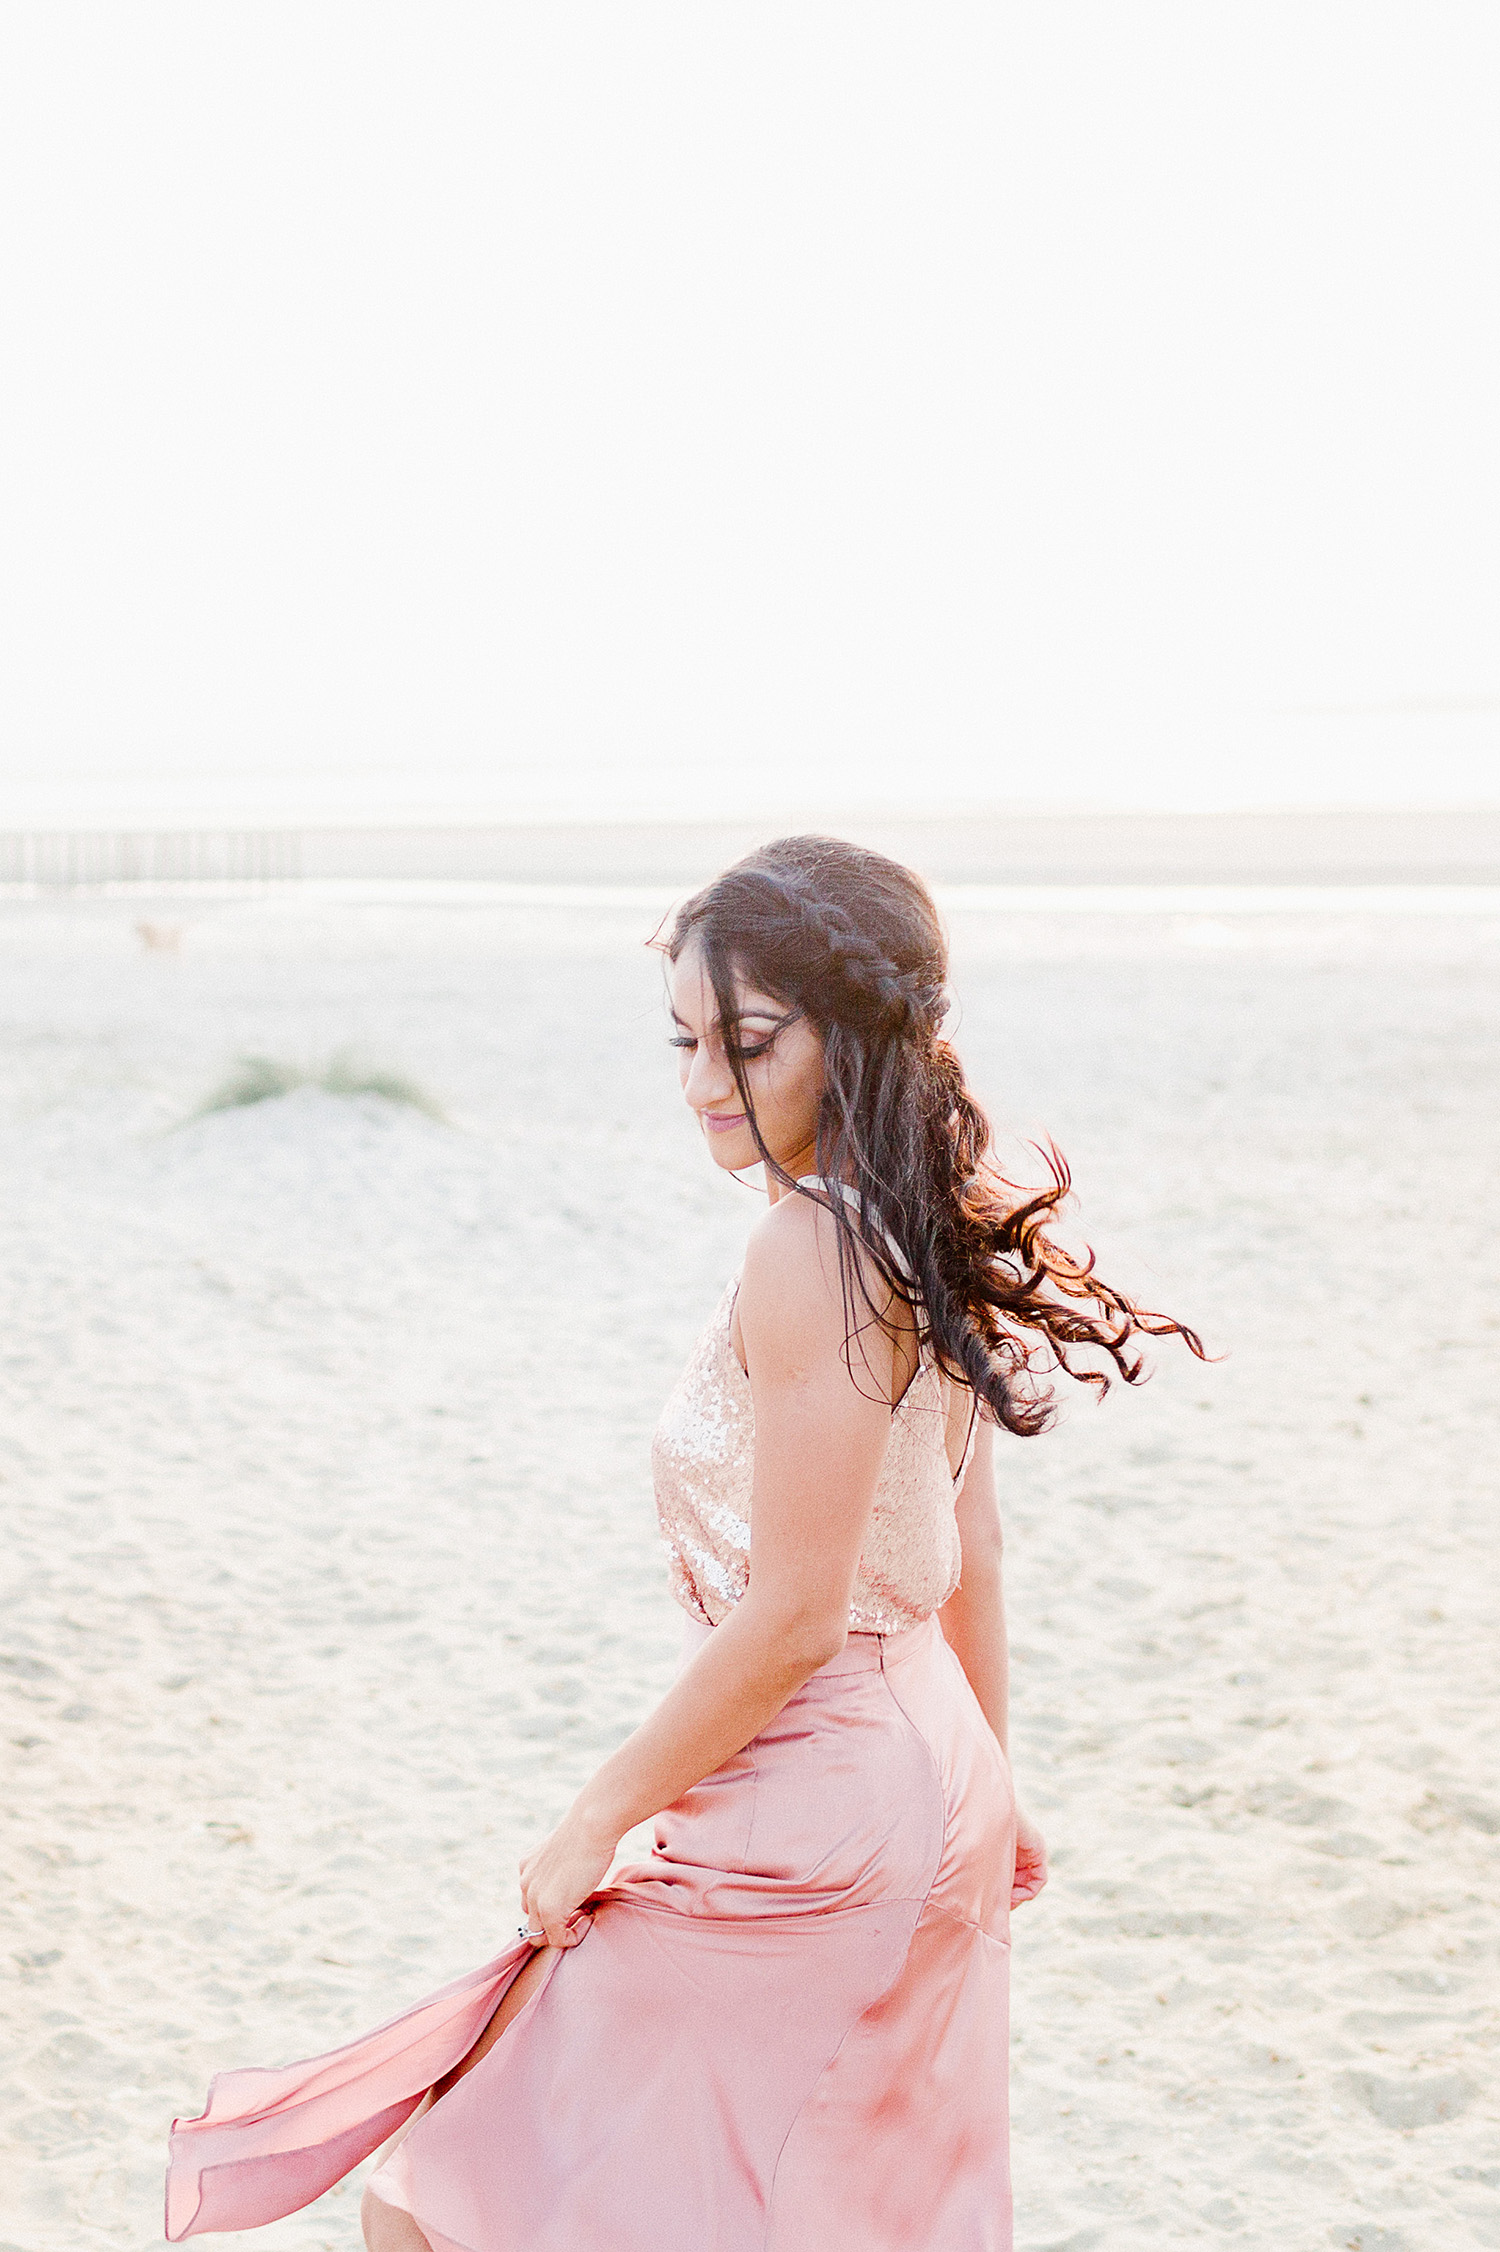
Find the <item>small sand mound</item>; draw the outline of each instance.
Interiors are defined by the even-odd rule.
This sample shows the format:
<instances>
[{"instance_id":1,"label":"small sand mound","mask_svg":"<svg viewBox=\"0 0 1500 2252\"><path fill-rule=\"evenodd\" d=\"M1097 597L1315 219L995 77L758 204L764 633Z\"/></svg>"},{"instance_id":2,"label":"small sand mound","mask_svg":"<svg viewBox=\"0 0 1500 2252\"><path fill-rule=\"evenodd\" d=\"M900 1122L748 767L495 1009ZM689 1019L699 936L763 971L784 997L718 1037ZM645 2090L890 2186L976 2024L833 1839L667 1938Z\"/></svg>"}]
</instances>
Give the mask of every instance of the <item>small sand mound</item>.
<instances>
[{"instance_id":1,"label":"small sand mound","mask_svg":"<svg viewBox=\"0 0 1500 2252\"><path fill-rule=\"evenodd\" d=\"M192 1114L195 1118L278 1099L307 1086L338 1097L370 1096L412 1108L441 1123L448 1123L440 1104L414 1081L398 1072L365 1064L342 1052L320 1069L260 1056L244 1056Z\"/></svg>"}]
</instances>

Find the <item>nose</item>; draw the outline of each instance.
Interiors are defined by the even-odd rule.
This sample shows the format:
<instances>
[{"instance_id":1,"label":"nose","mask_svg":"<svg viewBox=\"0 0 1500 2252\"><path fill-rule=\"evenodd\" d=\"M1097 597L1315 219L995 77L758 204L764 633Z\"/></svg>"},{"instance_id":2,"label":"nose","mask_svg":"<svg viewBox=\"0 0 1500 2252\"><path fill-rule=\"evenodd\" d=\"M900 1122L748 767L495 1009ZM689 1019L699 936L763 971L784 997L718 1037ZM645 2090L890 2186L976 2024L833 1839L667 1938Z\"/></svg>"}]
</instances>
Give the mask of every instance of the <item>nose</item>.
<instances>
[{"instance_id":1,"label":"nose","mask_svg":"<svg viewBox=\"0 0 1500 2252\"><path fill-rule=\"evenodd\" d=\"M700 1040L692 1055L684 1086L685 1097L690 1107L699 1112L714 1109L732 1109L738 1107L738 1092L723 1052L715 1054L707 1042Z\"/></svg>"}]
</instances>

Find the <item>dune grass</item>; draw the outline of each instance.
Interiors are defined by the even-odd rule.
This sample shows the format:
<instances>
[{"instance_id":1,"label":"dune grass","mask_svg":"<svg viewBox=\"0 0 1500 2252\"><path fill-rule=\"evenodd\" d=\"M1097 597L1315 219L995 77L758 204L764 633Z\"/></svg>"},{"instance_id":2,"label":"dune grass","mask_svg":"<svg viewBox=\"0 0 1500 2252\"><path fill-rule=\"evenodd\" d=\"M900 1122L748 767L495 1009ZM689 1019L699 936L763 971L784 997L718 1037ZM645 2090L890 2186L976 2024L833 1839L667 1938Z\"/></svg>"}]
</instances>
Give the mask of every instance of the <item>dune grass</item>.
<instances>
[{"instance_id":1,"label":"dune grass","mask_svg":"<svg viewBox=\"0 0 1500 2252\"><path fill-rule=\"evenodd\" d=\"M449 1123L440 1105L417 1083L401 1073L361 1063L347 1053L340 1053L319 1070L262 1056L244 1056L191 1115L198 1118L279 1098L307 1085L338 1097L374 1096L388 1102L412 1108L439 1123Z\"/></svg>"}]
</instances>

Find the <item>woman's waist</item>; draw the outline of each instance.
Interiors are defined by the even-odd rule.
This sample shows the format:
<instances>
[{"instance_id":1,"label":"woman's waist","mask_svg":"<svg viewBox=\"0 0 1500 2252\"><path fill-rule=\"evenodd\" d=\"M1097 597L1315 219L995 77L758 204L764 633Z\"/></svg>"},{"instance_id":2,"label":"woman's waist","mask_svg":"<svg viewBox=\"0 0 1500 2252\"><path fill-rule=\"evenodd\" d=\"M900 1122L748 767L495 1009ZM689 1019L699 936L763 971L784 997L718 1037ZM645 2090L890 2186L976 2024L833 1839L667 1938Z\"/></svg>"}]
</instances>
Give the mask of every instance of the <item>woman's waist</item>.
<instances>
[{"instance_id":1,"label":"woman's waist","mask_svg":"<svg viewBox=\"0 0 1500 2252\"><path fill-rule=\"evenodd\" d=\"M950 1522L911 1530L912 1538L896 1541L891 1527L872 1524L853 1587L846 1625L850 1636L895 1643L905 1631L925 1626L952 1594L960 1579L961 1555L956 1526ZM672 1594L690 1617L720 1622L747 1593L750 1580L749 1524L705 1529L694 1539L664 1523Z\"/></svg>"},{"instance_id":2,"label":"woman's waist","mask_svg":"<svg viewBox=\"0 0 1500 2252\"><path fill-rule=\"evenodd\" d=\"M807 1678L812 1681L852 1674L881 1671L928 1646L941 1632L935 1613L919 1623L889 1633L849 1630L843 1648ZM684 1616L683 1659L684 1665L718 1629L686 1612Z\"/></svg>"}]
</instances>

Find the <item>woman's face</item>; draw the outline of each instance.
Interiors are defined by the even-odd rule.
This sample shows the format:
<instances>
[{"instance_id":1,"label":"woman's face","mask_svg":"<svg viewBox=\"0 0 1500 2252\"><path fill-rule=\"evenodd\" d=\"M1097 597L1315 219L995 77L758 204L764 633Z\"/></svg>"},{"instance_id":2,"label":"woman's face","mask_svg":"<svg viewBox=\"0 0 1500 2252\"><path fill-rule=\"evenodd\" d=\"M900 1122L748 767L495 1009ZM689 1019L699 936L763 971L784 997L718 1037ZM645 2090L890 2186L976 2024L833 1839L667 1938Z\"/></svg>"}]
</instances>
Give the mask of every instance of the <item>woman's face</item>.
<instances>
[{"instance_id":1,"label":"woman's face","mask_svg":"<svg viewBox=\"0 0 1500 2252\"><path fill-rule=\"evenodd\" d=\"M783 1002L736 979L738 1022L729 1029L737 1041L760 1135L771 1155L793 1177L812 1168L819 1104L824 1088L823 1042L815 1027ZM690 940L666 974L684 1097L697 1116L714 1161L725 1170L739 1171L761 1161L726 1052L715 996L696 941Z\"/></svg>"}]
</instances>

